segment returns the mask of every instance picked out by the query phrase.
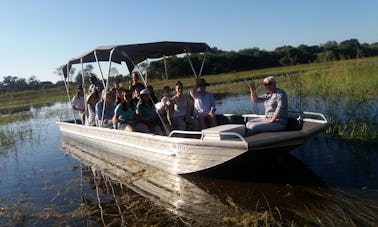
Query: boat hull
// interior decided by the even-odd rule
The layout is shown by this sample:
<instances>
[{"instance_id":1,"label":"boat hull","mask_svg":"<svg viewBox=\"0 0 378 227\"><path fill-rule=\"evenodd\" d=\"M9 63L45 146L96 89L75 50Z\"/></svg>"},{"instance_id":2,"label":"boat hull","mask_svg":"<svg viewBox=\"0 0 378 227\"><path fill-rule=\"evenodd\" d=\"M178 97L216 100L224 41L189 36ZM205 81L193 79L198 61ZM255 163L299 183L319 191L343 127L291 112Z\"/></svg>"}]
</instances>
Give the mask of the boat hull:
<instances>
[{"instance_id":1,"label":"boat hull","mask_svg":"<svg viewBox=\"0 0 378 227\"><path fill-rule=\"evenodd\" d=\"M180 174L190 173L199 171L213 167L232 159L248 151L248 145L242 140L236 141L234 140L221 142L217 141L188 138L169 137L143 133L123 131L82 125L63 122L58 122L63 137L66 142L80 145L87 148L88 152L93 152L97 154L112 154L122 158L139 161L171 173Z\"/></svg>"}]
</instances>

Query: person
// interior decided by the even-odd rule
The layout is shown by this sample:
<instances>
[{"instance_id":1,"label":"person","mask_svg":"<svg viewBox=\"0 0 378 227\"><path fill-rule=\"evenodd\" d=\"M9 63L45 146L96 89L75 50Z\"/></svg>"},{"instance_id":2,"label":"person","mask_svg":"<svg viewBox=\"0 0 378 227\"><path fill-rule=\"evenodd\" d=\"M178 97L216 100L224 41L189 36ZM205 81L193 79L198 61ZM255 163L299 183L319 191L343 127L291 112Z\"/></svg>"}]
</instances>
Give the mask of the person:
<instances>
[{"instance_id":1,"label":"person","mask_svg":"<svg viewBox=\"0 0 378 227\"><path fill-rule=\"evenodd\" d=\"M214 127L216 126L216 121L215 110L216 112L215 100L212 93L206 91L208 84L205 79L201 78L197 78L196 81L195 85L193 88L190 92L191 97L194 99L194 116L198 119L199 127L199 131L208 127L206 122L209 121L211 126ZM199 88L199 91L196 90Z\"/></svg>"},{"instance_id":2,"label":"person","mask_svg":"<svg viewBox=\"0 0 378 227\"><path fill-rule=\"evenodd\" d=\"M86 98L87 100L87 119L85 123L90 126L95 126L96 124L96 115L95 108L97 101L95 93L89 93Z\"/></svg>"},{"instance_id":3,"label":"person","mask_svg":"<svg viewBox=\"0 0 378 227\"><path fill-rule=\"evenodd\" d=\"M138 72L135 71L131 73L130 81L130 85L129 89L130 89L133 95L133 98L135 98L135 90L139 90L140 91L146 88L144 84L139 82L138 83L139 77L140 76Z\"/></svg>"},{"instance_id":4,"label":"person","mask_svg":"<svg viewBox=\"0 0 378 227\"><path fill-rule=\"evenodd\" d=\"M102 93L101 100L96 103L95 112L96 110L96 116L97 126L102 127L110 128L114 125L112 121L114 113L114 109L115 109L113 100L115 99L113 93L108 91L109 92L103 91ZM103 110L103 109L105 105L105 110Z\"/></svg>"},{"instance_id":5,"label":"person","mask_svg":"<svg viewBox=\"0 0 378 227\"><path fill-rule=\"evenodd\" d=\"M171 126L172 112L172 107L173 107L170 102L171 98L172 98L170 86L165 86L163 89L163 97L162 97L160 102L155 102L155 108L158 113L166 126L168 125Z\"/></svg>"},{"instance_id":6,"label":"person","mask_svg":"<svg viewBox=\"0 0 378 227\"><path fill-rule=\"evenodd\" d=\"M158 101L158 98L156 97L155 92L153 86L149 85L148 84L147 88L149 92L151 99L155 105Z\"/></svg>"},{"instance_id":7,"label":"person","mask_svg":"<svg viewBox=\"0 0 378 227\"><path fill-rule=\"evenodd\" d=\"M74 110L78 111L80 116L81 122L83 124L85 124L85 104L83 87L80 85L77 89L76 94L72 99L71 103L73 110Z\"/></svg>"},{"instance_id":8,"label":"person","mask_svg":"<svg viewBox=\"0 0 378 227\"><path fill-rule=\"evenodd\" d=\"M191 98L183 94L183 89L184 89L183 85L181 81L177 81L176 85L175 86L175 95L171 98L170 102L173 106L172 121L172 128L175 130L186 130L190 127L188 126L194 126L192 127L196 128L199 126L195 123L198 122L193 118L192 114L193 110L193 104Z\"/></svg>"},{"instance_id":9,"label":"person","mask_svg":"<svg viewBox=\"0 0 378 227\"><path fill-rule=\"evenodd\" d=\"M113 84L113 88L117 89L116 90L123 87L122 83L121 83L120 79L116 79Z\"/></svg>"},{"instance_id":10,"label":"person","mask_svg":"<svg viewBox=\"0 0 378 227\"><path fill-rule=\"evenodd\" d=\"M139 123L138 131L149 133L155 132L156 134L163 135L163 133L160 127L158 116L156 112L153 104L149 95L148 89L142 89L140 93L140 99L136 107L137 121L141 123L140 125Z\"/></svg>"},{"instance_id":11,"label":"person","mask_svg":"<svg viewBox=\"0 0 378 227\"><path fill-rule=\"evenodd\" d=\"M96 84L98 81L97 77L95 75L91 75L89 79L90 83L90 85L88 89L88 93L92 93L96 92Z\"/></svg>"},{"instance_id":12,"label":"person","mask_svg":"<svg viewBox=\"0 0 378 227\"><path fill-rule=\"evenodd\" d=\"M133 106L132 98L132 94L130 90L125 90L125 88L122 92L122 96L123 98L121 101L115 108L113 119L113 128L128 131L134 131L135 119L135 112L136 110L134 104Z\"/></svg>"},{"instance_id":13,"label":"person","mask_svg":"<svg viewBox=\"0 0 378 227\"><path fill-rule=\"evenodd\" d=\"M246 123L246 135L254 135L258 133L265 132L281 131L285 130L287 125L288 119L288 103L287 96L286 92L282 89L276 87L276 79L272 76L264 78L263 82L267 93L261 96L257 96L256 91L256 87L255 83L252 79L249 84L250 89L250 93L251 99L253 103L257 103L264 102L265 112L265 118L255 119L251 120Z\"/></svg>"}]
</instances>

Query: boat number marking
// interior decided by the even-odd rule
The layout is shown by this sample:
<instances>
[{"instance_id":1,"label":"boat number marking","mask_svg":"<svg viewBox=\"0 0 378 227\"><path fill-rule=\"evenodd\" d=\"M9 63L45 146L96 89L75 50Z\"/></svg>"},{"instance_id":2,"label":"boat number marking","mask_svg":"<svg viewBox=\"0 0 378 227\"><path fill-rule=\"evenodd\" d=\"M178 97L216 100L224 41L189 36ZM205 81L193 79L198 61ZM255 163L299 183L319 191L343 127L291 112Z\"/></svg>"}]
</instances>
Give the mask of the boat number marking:
<instances>
[{"instance_id":1,"label":"boat number marking","mask_svg":"<svg viewBox=\"0 0 378 227\"><path fill-rule=\"evenodd\" d=\"M172 149L176 151L186 151L187 149L188 148L184 145L180 144L171 144L171 149Z\"/></svg>"}]
</instances>

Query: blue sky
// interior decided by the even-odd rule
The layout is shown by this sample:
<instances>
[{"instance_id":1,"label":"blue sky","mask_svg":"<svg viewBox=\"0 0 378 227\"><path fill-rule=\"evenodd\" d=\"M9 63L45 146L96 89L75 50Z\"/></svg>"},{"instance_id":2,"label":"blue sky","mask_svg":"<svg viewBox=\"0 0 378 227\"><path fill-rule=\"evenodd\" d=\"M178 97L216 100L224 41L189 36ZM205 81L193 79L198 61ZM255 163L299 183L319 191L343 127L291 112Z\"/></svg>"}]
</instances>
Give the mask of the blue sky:
<instances>
[{"instance_id":1,"label":"blue sky","mask_svg":"<svg viewBox=\"0 0 378 227\"><path fill-rule=\"evenodd\" d=\"M372 0L268 0L146 0L142 1L118 0L109 1L91 0L0 0L0 79L8 75L28 78L33 75L42 81L56 81L60 78L52 73L69 59L101 45L126 44L160 41L182 41L203 42L223 50L237 50L256 47L267 50L273 50L277 47L285 45L297 46L301 44L312 45L319 45L331 40L339 42L355 37L362 43L378 42L378 0Z\"/></svg>"}]
</instances>

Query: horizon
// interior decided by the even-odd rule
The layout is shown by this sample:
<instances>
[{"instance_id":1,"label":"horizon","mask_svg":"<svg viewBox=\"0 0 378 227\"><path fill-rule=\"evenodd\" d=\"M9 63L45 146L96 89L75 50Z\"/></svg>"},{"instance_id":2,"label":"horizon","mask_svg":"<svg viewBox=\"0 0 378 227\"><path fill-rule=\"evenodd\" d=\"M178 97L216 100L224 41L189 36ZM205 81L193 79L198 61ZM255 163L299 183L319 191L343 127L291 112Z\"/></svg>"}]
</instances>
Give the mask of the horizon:
<instances>
[{"instance_id":1,"label":"horizon","mask_svg":"<svg viewBox=\"0 0 378 227\"><path fill-rule=\"evenodd\" d=\"M177 2L173 0L167 0L163 2L139 2L115 0L110 2L68 0L59 4L46 0L38 0L31 2L16 0L2 3L0 10L0 27L2 28L0 64L0 77L11 76L27 79L34 75L40 82L48 81L55 82L61 79L53 72L70 59L102 45L130 44L163 41L205 42L210 46L226 51L237 51L250 48L271 51L278 47L287 46L297 47L300 45L319 46L329 41L340 42L351 39L356 39L361 43L374 43L378 41L378 16L375 12L378 2L368 0L359 2L338 0L332 1L321 0L315 2L295 0L287 2L238 0L233 2L208 0L204 1Z\"/></svg>"}]
</instances>

